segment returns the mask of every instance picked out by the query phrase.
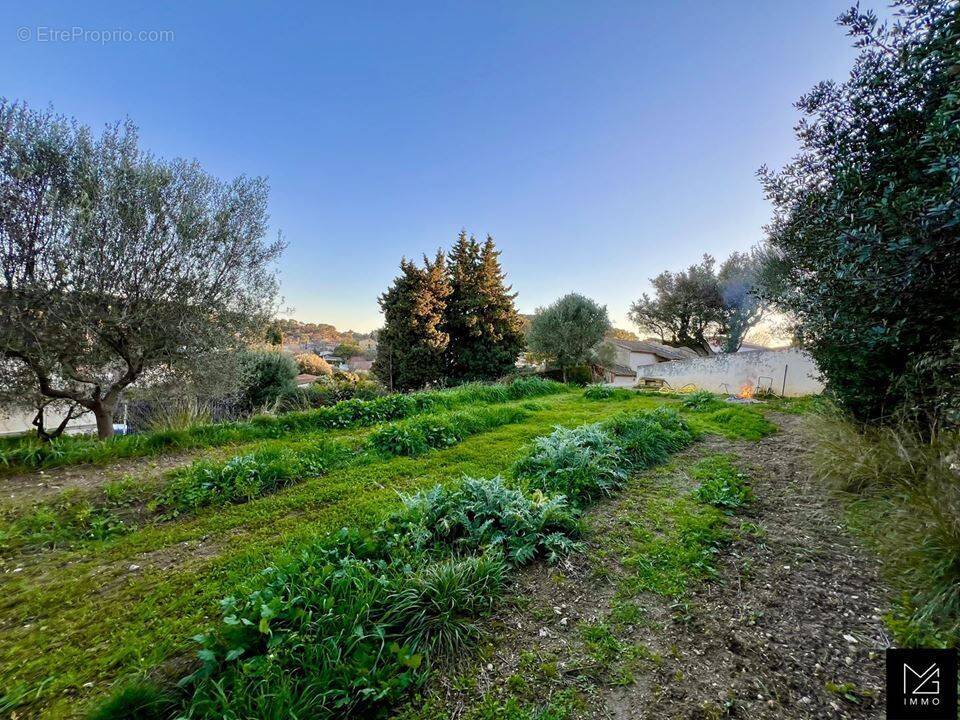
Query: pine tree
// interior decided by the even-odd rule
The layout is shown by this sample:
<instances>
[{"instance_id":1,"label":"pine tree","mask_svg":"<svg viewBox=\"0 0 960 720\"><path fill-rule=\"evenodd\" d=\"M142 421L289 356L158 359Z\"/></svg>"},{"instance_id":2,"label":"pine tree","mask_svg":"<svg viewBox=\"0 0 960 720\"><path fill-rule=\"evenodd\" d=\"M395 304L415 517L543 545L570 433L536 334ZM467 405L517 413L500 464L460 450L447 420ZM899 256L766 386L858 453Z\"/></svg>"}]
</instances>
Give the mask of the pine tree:
<instances>
[{"instance_id":1,"label":"pine tree","mask_svg":"<svg viewBox=\"0 0 960 720\"><path fill-rule=\"evenodd\" d=\"M445 257L441 250L432 261L424 255L424 267L419 267L415 262L402 259L400 266L401 272L392 285L378 300L385 317L385 324L379 335L378 354L372 371L393 390L406 390L419 388L444 380L446 376L446 353L449 343L449 336L444 327L445 311L450 288Z\"/></svg>"},{"instance_id":2,"label":"pine tree","mask_svg":"<svg viewBox=\"0 0 960 720\"><path fill-rule=\"evenodd\" d=\"M448 372L451 379L457 381L495 379L511 371L524 347L522 320L514 305L515 294L505 282L505 277L499 261L500 254L490 236L482 246L463 230L449 255L450 293L446 314L446 327L449 335Z\"/></svg>"}]
</instances>

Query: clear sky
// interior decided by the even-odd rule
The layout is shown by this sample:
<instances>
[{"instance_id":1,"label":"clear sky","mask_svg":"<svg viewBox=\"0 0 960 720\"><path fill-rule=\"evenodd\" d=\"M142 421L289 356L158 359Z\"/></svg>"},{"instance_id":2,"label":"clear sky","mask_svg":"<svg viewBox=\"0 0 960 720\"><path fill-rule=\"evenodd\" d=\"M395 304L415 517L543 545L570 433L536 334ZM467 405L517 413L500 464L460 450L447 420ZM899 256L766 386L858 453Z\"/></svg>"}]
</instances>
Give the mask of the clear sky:
<instances>
[{"instance_id":1,"label":"clear sky","mask_svg":"<svg viewBox=\"0 0 960 720\"><path fill-rule=\"evenodd\" d=\"M271 223L290 243L279 268L283 295L299 319L367 331L381 324L376 298L392 280L401 256L415 256L452 243L460 229L495 237L523 313L574 290L607 304L613 322L625 327L628 307L660 270L682 268L707 251L720 257L758 242L769 211L754 173L761 164L779 165L794 152L795 99L820 79L845 77L854 51L834 19L850 3L833 0L566 2L351 2L171 2L167 3L5 2L0 7L0 94L71 115L94 127L129 116L140 126L143 145L161 157L195 157L216 176L263 175L271 182ZM140 31L166 34L154 42Z\"/></svg>"}]
</instances>

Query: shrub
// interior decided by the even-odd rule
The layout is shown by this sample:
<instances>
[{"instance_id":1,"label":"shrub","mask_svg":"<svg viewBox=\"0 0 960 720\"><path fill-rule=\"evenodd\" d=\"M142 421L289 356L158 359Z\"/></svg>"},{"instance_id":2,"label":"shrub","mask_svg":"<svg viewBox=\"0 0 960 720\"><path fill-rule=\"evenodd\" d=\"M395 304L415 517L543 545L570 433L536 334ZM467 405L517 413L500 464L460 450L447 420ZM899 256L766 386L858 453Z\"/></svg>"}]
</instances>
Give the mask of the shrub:
<instances>
[{"instance_id":1,"label":"shrub","mask_svg":"<svg viewBox=\"0 0 960 720\"><path fill-rule=\"evenodd\" d=\"M735 510L749 503L752 499L752 493L747 483L747 476L735 467L729 455L717 455L699 460L691 469L691 476L700 483L694 495L702 502L727 511Z\"/></svg>"},{"instance_id":2,"label":"shrub","mask_svg":"<svg viewBox=\"0 0 960 720\"><path fill-rule=\"evenodd\" d=\"M583 395L586 400L626 400L636 396L633 392L624 388L616 388L598 384L596 385L589 385L584 391Z\"/></svg>"},{"instance_id":3,"label":"shrub","mask_svg":"<svg viewBox=\"0 0 960 720\"><path fill-rule=\"evenodd\" d=\"M582 504L600 495L608 495L621 486L626 478L626 470L622 466L621 449L612 435L597 424L570 429L557 427L551 435L536 439L530 452L515 465L514 474L525 481L528 487L552 494L563 494L575 503Z\"/></svg>"},{"instance_id":4,"label":"shrub","mask_svg":"<svg viewBox=\"0 0 960 720\"><path fill-rule=\"evenodd\" d=\"M507 561L515 565L528 563L539 555L555 561L575 548L572 538L580 532L576 516L563 496L548 497L540 493L528 495L518 489L507 487L499 476L491 480L465 478L457 488L449 489L441 486L404 498L404 509L388 520L379 533L385 545L393 551L434 551L444 548L458 552L472 552L483 549L494 548L502 552Z\"/></svg>"},{"instance_id":5,"label":"shrub","mask_svg":"<svg viewBox=\"0 0 960 720\"><path fill-rule=\"evenodd\" d=\"M710 410L715 410L724 407L724 404L720 401L711 393L705 390L699 390L684 396L681 400L681 404L685 409L697 412L702 412Z\"/></svg>"},{"instance_id":6,"label":"shrub","mask_svg":"<svg viewBox=\"0 0 960 720\"><path fill-rule=\"evenodd\" d=\"M241 408L248 412L274 407L283 395L295 388L294 380L299 370L295 361L289 356L278 352L258 351L247 351L239 354L238 360L241 381L240 402Z\"/></svg>"},{"instance_id":7,"label":"shrub","mask_svg":"<svg viewBox=\"0 0 960 720\"><path fill-rule=\"evenodd\" d=\"M587 385L593 381L593 371L590 365L578 365L567 368L566 373L566 379L568 383L581 386Z\"/></svg>"},{"instance_id":8,"label":"shrub","mask_svg":"<svg viewBox=\"0 0 960 720\"><path fill-rule=\"evenodd\" d=\"M315 353L304 353L293 356L301 373L319 376L333 376L333 369L327 361Z\"/></svg>"}]
</instances>

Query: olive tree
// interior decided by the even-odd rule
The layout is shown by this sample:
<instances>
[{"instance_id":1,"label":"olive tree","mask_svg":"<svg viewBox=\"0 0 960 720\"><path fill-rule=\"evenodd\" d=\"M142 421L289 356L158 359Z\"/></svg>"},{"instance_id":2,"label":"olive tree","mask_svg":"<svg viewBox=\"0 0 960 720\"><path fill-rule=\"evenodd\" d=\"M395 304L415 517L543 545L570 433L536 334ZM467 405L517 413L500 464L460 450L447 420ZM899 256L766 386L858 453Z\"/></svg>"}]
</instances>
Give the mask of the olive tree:
<instances>
[{"instance_id":1,"label":"olive tree","mask_svg":"<svg viewBox=\"0 0 960 720\"><path fill-rule=\"evenodd\" d=\"M11 371L0 378L0 385L8 385L8 378L27 378L36 395L93 413L101 439L112 435L114 416L122 390L144 376L156 382L203 372L204 357L237 349L262 331L274 310L278 287L272 264L284 248L281 239L266 240L267 185L263 179L241 177L225 183L204 172L196 162L159 160L140 148L136 129L129 121L105 128L99 135L64 117L0 99L0 354Z\"/></svg>"},{"instance_id":2,"label":"olive tree","mask_svg":"<svg viewBox=\"0 0 960 720\"><path fill-rule=\"evenodd\" d=\"M800 154L780 170L761 169L760 176L775 213L768 227L763 287L766 295L795 319L795 334L814 357L837 401L861 422L882 422L903 413L917 414L935 422L960 423L960 384L955 368L960 336L957 289L960 284L960 39L960 7L951 0L913 0L894 3L891 23L881 23L873 13L853 8L839 19L861 50L845 82L822 81L798 101Z\"/></svg>"},{"instance_id":3,"label":"olive tree","mask_svg":"<svg viewBox=\"0 0 960 720\"><path fill-rule=\"evenodd\" d=\"M537 309L528 331L527 342L531 351L550 360L560 367L566 382L569 367L585 364L592 360L597 349L610 327L610 323L606 308L580 294L572 293L562 297L547 307Z\"/></svg>"}]
</instances>

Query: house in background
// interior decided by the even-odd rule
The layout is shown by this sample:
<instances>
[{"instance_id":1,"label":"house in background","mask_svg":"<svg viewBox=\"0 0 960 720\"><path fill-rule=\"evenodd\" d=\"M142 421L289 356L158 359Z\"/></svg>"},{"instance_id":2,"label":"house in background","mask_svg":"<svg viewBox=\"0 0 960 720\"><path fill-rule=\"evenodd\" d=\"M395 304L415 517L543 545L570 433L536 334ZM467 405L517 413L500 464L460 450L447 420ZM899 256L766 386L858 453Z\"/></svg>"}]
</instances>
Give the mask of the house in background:
<instances>
[{"instance_id":1,"label":"house in background","mask_svg":"<svg viewBox=\"0 0 960 720\"><path fill-rule=\"evenodd\" d=\"M677 360L689 359L698 357L697 353L687 347L674 348L652 340L635 341L631 340L611 339L606 341L615 348L615 356L613 361L601 369L604 383L624 387L633 387L637 381L637 371L639 367Z\"/></svg>"},{"instance_id":2,"label":"house in background","mask_svg":"<svg viewBox=\"0 0 960 720\"><path fill-rule=\"evenodd\" d=\"M353 356L347 359L346 364L350 372L361 372L365 373L370 371L372 366L372 361L361 355Z\"/></svg>"}]
</instances>

